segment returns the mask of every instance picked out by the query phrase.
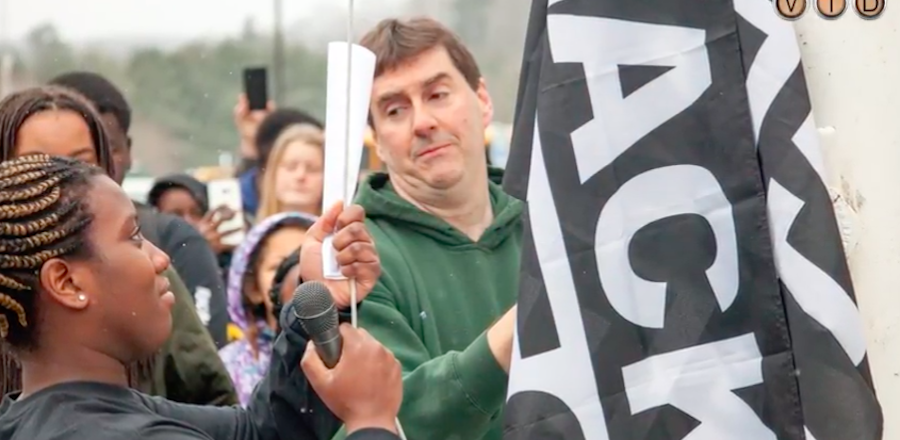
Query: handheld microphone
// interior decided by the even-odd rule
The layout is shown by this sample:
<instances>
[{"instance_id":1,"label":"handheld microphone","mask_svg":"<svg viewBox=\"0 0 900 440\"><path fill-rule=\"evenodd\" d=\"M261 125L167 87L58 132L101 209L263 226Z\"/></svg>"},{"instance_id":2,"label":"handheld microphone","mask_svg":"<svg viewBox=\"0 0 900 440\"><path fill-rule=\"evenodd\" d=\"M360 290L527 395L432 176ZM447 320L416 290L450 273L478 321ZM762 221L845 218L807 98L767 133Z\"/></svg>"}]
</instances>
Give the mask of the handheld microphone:
<instances>
[{"instance_id":1,"label":"handheld microphone","mask_svg":"<svg viewBox=\"0 0 900 440\"><path fill-rule=\"evenodd\" d=\"M295 289L292 300L294 316L298 319L302 327L306 332L315 346L318 354L328 369L333 368L340 359L342 350L342 339L339 329L338 313L329 290L322 282L310 281L302 284Z\"/></svg>"}]
</instances>

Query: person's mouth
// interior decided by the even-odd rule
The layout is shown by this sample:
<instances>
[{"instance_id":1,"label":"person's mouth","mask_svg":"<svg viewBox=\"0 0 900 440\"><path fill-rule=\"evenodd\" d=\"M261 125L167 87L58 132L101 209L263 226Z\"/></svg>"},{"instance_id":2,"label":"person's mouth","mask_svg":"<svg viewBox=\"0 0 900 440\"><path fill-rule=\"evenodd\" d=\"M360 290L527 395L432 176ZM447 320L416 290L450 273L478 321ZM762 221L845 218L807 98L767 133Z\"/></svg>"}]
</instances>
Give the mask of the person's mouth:
<instances>
[{"instance_id":1,"label":"person's mouth","mask_svg":"<svg viewBox=\"0 0 900 440\"><path fill-rule=\"evenodd\" d=\"M443 143L431 146L430 146L418 152L417 157L426 157L438 152L451 145L448 143Z\"/></svg>"},{"instance_id":2,"label":"person's mouth","mask_svg":"<svg viewBox=\"0 0 900 440\"><path fill-rule=\"evenodd\" d=\"M160 296L164 295L166 293L171 291L171 285L170 281L166 278L162 278L161 283L161 287L159 291Z\"/></svg>"},{"instance_id":3,"label":"person's mouth","mask_svg":"<svg viewBox=\"0 0 900 440\"><path fill-rule=\"evenodd\" d=\"M173 307L175 302L174 294L171 290L171 285L170 281L166 278L162 278L159 291L159 297L162 303L169 308Z\"/></svg>"}]
</instances>

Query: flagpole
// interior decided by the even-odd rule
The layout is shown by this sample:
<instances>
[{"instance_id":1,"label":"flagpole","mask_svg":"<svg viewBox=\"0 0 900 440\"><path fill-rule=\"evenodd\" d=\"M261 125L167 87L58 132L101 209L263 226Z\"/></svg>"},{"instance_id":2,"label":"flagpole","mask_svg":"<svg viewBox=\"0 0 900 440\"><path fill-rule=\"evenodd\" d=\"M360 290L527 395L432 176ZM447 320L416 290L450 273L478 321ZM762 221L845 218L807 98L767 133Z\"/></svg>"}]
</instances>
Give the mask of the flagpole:
<instances>
[{"instance_id":1,"label":"flagpole","mask_svg":"<svg viewBox=\"0 0 900 440\"><path fill-rule=\"evenodd\" d=\"M900 350L900 273L897 269L900 262L900 195L900 132L895 128L900 116L900 88L896 84L900 68L895 30L900 24L900 13L888 9L877 19L865 20L855 15L854 2L847 2L847 11L837 20L824 20L816 14L808 13L795 23L810 96L824 154L827 181L845 237L845 247L858 305L863 318L868 344L868 359L878 399L886 416L900 410L900 377L896 373L897 354ZM884 417L884 439L900 438L900 419Z\"/></svg>"},{"instance_id":2,"label":"flagpole","mask_svg":"<svg viewBox=\"0 0 900 440\"><path fill-rule=\"evenodd\" d=\"M345 143L344 147L345 151L344 157L347 161L351 156L350 151L357 146L350 144L361 140L350 138L351 131L350 126L351 114L352 85L353 81L352 68L354 37L353 39L354 16L354 0L348 0L347 25L346 33L347 51L347 65L346 104L345 124L346 126L344 135ZM349 285L351 316L351 322L352 326L358 328L357 307L357 283L353 277L348 280ZM358 167L360 163L354 162L351 167L349 163L345 163L344 170L343 182L348 182L349 173L354 172L359 172ZM403 429L398 417L395 417L395 425L401 440L407 440ZM343 201L345 207L349 206L352 202L348 196ZM353 193L354 189L348 187L347 191Z\"/></svg>"},{"instance_id":3,"label":"flagpole","mask_svg":"<svg viewBox=\"0 0 900 440\"><path fill-rule=\"evenodd\" d=\"M10 50L11 40L9 37L9 24L11 21L9 18L9 6L7 0L0 0L0 50L0 79L0 99L12 92L12 70L13 58Z\"/></svg>"}]
</instances>

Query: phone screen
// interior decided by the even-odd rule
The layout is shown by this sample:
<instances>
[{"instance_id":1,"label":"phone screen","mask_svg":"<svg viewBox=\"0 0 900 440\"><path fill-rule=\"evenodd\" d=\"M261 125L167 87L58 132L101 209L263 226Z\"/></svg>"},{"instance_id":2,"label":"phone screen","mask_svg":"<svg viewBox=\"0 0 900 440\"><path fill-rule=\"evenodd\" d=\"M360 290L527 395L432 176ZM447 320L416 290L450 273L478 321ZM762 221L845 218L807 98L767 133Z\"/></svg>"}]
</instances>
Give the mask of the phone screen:
<instances>
[{"instance_id":1,"label":"phone screen","mask_svg":"<svg viewBox=\"0 0 900 440\"><path fill-rule=\"evenodd\" d=\"M243 73L244 85L244 90L248 100L250 110L261 110L266 108L268 100L267 79L267 70L263 67L245 68Z\"/></svg>"}]
</instances>

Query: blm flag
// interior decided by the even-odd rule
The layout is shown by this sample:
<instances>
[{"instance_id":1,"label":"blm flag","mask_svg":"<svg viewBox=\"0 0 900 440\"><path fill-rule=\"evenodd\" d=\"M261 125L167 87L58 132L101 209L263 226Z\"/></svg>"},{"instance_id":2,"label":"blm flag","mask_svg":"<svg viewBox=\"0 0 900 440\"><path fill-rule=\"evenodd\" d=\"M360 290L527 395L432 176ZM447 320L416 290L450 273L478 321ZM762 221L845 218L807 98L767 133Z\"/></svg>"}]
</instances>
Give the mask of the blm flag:
<instances>
[{"instance_id":1,"label":"blm flag","mask_svg":"<svg viewBox=\"0 0 900 440\"><path fill-rule=\"evenodd\" d=\"M822 177L823 168L796 40L790 23L779 20L769 0L534 0L527 34L511 156L507 165L506 190L527 202L517 327L506 412L505 439L628 440L765 440L769 439L880 440L883 419L868 373L865 342L833 210Z\"/></svg>"}]
</instances>

